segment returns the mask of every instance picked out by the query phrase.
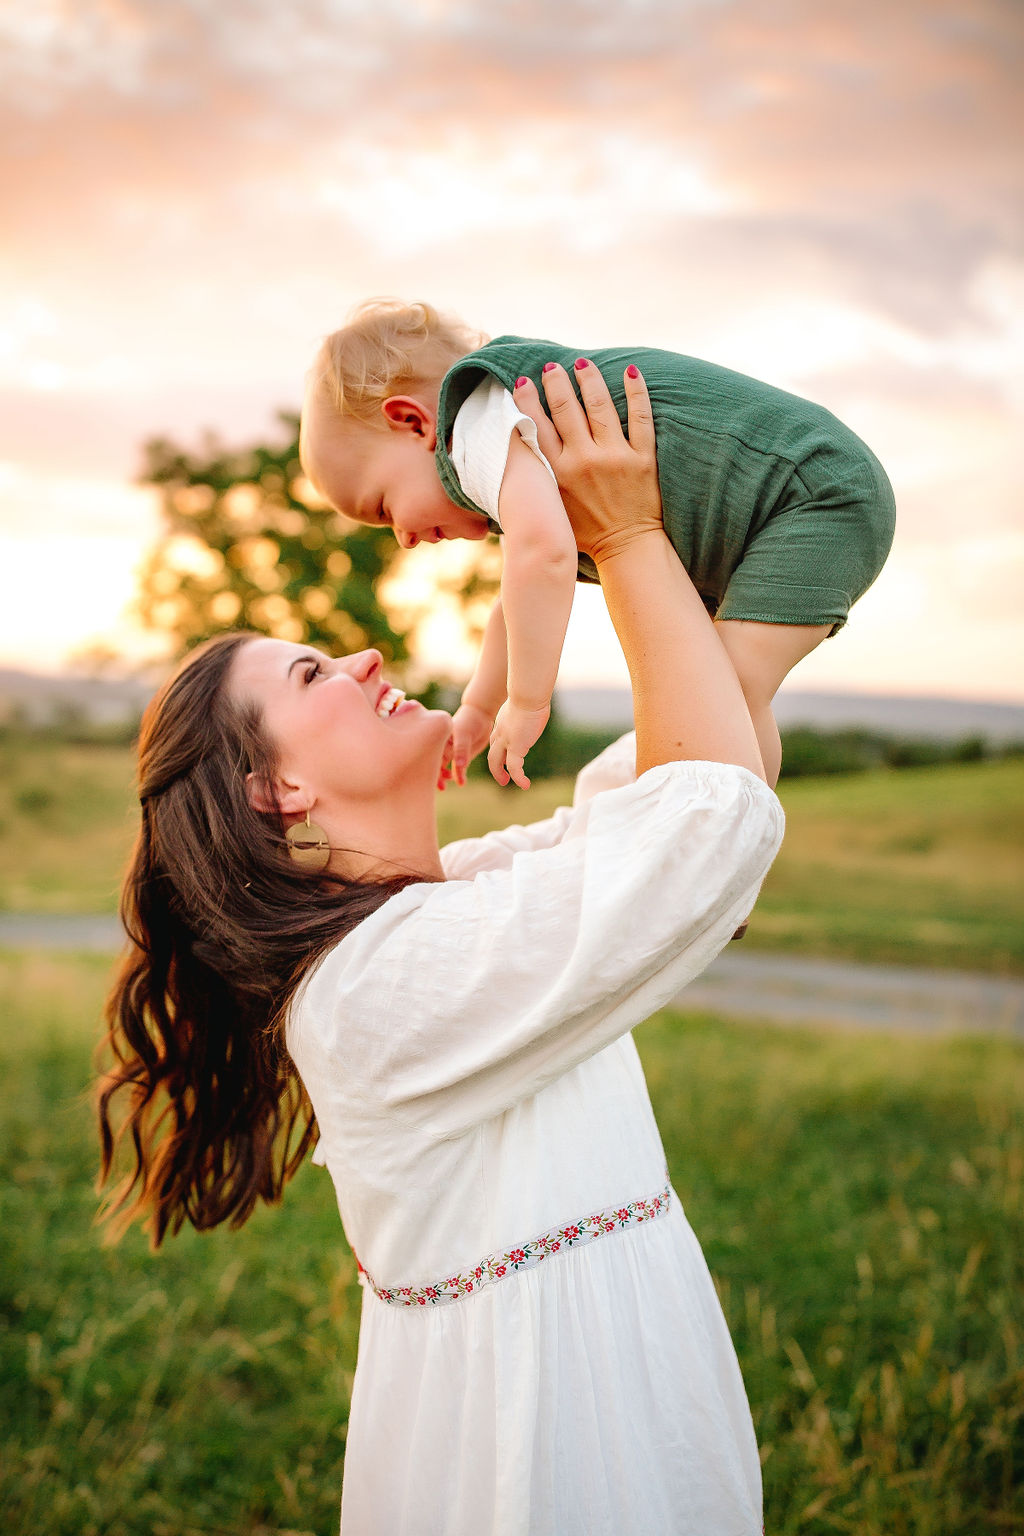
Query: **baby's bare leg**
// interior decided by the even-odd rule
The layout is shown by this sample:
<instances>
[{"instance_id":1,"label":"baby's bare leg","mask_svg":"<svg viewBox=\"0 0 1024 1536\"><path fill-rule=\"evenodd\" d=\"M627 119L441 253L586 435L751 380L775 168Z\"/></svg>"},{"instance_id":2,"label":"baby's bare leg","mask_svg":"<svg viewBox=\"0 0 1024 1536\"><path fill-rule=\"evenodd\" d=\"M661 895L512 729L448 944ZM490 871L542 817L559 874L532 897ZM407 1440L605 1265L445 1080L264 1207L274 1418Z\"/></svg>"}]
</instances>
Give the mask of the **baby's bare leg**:
<instances>
[{"instance_id":1,"label":"baby's bare leg","mask_svg":"<svg viewBox=\"0 0 1024 1536\"><path fill-rule=\"evenodd\" d=\"M739 620L716 621L716 628L737 673L748 706L758 739L767 780L774 788L781 768L781 742L771 706L775 694L790 670L828 636L831 626L799 626Z\"/></svg>"}]
</instances>

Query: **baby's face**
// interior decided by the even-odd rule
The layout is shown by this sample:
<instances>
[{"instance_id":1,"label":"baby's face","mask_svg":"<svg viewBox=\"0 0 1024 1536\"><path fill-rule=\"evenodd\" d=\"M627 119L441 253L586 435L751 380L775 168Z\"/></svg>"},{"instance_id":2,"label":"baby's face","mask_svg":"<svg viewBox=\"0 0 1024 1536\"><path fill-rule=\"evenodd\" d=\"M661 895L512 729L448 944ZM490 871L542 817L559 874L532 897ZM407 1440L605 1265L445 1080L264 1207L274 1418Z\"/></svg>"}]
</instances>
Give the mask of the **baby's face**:
<instances>
[{"instance_id":1,"label":"baby's face","mask_svg":"<svg viewBox=\"0 0 1024 1536\"><path fill-rule=\"evenodd\" d=\"M307 435L307 450L317 485L325 497L343 514L364 524L391 527L399 543L405 548L452 539L480 540L488 535L488 522L483 515L457 506L446 496L434 463L433 443L410 432L348 420L334 424L329 432Z\"/></svg>"}]
</instances>

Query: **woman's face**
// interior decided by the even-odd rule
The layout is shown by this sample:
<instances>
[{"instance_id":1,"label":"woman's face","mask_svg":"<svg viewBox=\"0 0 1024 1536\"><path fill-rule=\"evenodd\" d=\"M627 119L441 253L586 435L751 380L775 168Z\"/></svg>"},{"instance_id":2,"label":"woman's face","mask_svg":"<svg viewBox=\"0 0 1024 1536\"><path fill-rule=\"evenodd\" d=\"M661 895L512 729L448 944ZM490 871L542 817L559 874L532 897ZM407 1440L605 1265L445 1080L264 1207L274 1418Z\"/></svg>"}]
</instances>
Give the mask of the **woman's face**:
<instances>
[{"instance_id":1,"label":"woman's face","mask_svg":"<svg viewBox=\"0 0 1024 1536\"><path fill-rule=\"evenodd\" d=\"M229 690L238 701L255 703L278 754L279 787L293 786L303 792L306 804L377 800L405 786L435 783L451 724L449 715L407 699L384 680L381 653L371 649L341 658L330 658L314 648L268 638L248 641L236 656L230 674Z\"/></svg>"}]
</instances>

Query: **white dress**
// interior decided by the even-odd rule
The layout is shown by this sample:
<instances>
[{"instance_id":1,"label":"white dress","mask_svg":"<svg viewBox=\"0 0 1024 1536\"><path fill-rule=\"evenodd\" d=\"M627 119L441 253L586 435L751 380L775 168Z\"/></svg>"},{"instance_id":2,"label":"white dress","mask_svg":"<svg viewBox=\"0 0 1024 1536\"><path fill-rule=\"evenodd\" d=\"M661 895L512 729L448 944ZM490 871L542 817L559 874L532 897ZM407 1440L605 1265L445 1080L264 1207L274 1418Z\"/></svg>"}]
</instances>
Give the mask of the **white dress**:
<instances>
[{"instance_id":1,"label":"white dress","mask_svg":"<svg viewBox=\"0 0 1024 1536\"><path fill-rule=\"evenodd\" d=\"M667 1181L665 1157L630 1030L705 968L749 911L782 837L782 811L772 791L745 769L703 762L659 765L632 782L635 743L626 737L580 774L575 805L545 822L451 845L443 851L447 882L411 886L387 902L325 957L298 993L289 1021L288 1046L313 1102L347 1237L360 1261L365 1288L343 1484L342 1536L758 1536L762 1529L760 1464L737 1360L702 1252Z\"/></svg>"}]
</instances>

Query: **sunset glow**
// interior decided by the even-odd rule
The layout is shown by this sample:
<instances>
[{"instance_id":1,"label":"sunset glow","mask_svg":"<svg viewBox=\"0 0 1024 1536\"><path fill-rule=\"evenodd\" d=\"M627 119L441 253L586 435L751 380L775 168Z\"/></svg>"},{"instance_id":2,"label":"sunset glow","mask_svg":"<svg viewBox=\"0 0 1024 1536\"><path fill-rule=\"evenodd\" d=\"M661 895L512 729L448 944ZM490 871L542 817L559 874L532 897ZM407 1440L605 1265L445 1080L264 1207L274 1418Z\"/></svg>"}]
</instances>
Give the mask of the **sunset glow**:
<instances>
[{"instance_id":1,"label":"sunset glow","mask_svg":"<svg viewBox=\"0 0 1024 1536\"><path fill-rule=\"evenodd\" d=\"M4 18L0 161L7 233L0 277L0 664L53 668L100 640L132 657L152 648L127 620L135 573L158 529L154 497L135 483L145 438L164 434L194 446L206 427L239 444L273 433L277 408L296 408L314 345L363 296L427 297L483 330L548 336L586 349L603 344L657 344L718 361L823 402L870 442L894 479L900 516L893 557L842 633L800 666L797 686L1024 698L1024 541L1019 466L1024 430L1024 241L1021 226L1020 10L1005 0L909 0L903 4L672 0L495 7L482 0L330 0L291 9L270 2L47 0ZM429 551L397 584L422 615L422 666L458 677L472 658L448 609L433 600ZM623 681L624 671L597 593L581 593L562 664L565 682Z\"/></svg>"}]
</instances>

